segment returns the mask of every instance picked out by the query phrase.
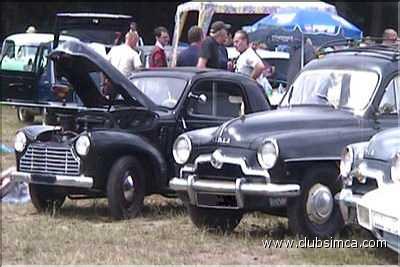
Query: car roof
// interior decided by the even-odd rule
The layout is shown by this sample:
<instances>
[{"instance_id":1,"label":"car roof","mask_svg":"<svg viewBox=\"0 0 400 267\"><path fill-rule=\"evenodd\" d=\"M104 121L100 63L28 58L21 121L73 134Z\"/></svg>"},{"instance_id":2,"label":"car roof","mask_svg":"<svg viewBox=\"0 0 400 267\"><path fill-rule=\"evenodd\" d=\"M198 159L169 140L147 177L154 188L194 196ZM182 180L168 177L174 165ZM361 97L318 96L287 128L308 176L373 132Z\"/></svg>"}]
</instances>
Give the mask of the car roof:
<instances>
[{"instance_id":1,"label":"car roof","mask_svg":"<svg viewBox=\"0 0 400 267\"><path fill-rule=\"evenodd\" d=\"M362 52L345 51L329 54L327 54L321 58L312 61L304 67L309 70L313 69L319 69L324 68L329 69L336 68L354 70L374 71L374 72L378 71L384 73L387 71L393 71L398 68L398 60L394 61L390 57L368 52Z\"/></svg>"},{"instance_id":2,"label":"car roof","mask_svg":"<svg viewBox=\"0 0 400 267\"><path fill-rule=\"evenodd\" d=\"M170 77L174 77L184 79L189 81L190 80L202 78L218 78L236 80L237 82L246 81L253 81L249 76L241 73L226 71L227 70L207 68L203 69L193 67L169 67L165 68L154 68L140 69L135 72L130 78L137 77L147 77L151 76Z\"/></svg>"},{"instance_id":3,"label":"car roof","mask_svg":"<svg viewBox=\"0 0 400 267\"><path fill-rule=\"evenodd\" d=\"M200 74L213 73L213 74L220 73L224 73L228 71L223 70L206 68L202 69L194 67L168 67L166 68L154 68L140 69L136 71L134 75L137 77L141 76L142 77L153 76L176 77L183 78L189 80L193 78L195 76Z\"/></svg>"},{"instance_id":4,"label":"car roof","mask_svg":"<svg viewBox=\"0 0 400 267\"><path fill-rule=\"evenodd\" d=\"M46 43L50 42L54 40L54 34L48 33L18 33L9 36L3 41L5 41L9 40L15 42L16 45L38 45L41 43ZM61 40L65 41L74 39L75 40L76 38L69 36L62 35L60 38Z\"/></svg>"},{"instance_id":5,"label":"car roof","mask_svg":"<svg viewBox=\"0 0 400 267\"><path fill-rule=\"evenodd\" d=\"M373 57L378 57L393 61L398 61L400 56L400 50L399 52L400 47L399 44L390 45L376 44L371 44L373 45L369 45L357 47L351 47L332 51L324 53L323 54L329 55L348 54L359 55L363 55Z\"/></svg>"}]
</instances>

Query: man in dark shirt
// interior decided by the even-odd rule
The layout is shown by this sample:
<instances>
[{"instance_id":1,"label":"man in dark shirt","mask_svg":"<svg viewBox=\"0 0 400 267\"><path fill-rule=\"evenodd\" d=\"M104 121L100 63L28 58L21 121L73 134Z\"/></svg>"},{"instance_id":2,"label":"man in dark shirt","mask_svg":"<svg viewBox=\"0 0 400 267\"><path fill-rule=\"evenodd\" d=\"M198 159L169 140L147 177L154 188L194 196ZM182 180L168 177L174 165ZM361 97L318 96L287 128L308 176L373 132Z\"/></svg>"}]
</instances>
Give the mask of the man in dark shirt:
<instances>
[{"instance_id":1,"label":"man in dark shirt","mask_svg":"<svg viewBox=\"0 0 400 267\"><path fill-rule=\"evenodd\" d=\"M177 66L196 66L197 64L201 43L204 38L203 29L197 26L193 26L189 29L188 34L188 40L191 46L181 52L178 57L177 62Z\"/></svg>"},{"instance_id":2,"label":"man in dark shirt","mask_svg":"<svg viewBox=\"0 0 400 267\"><path fill-rule=\"evenodd\" d=\"M197 64L197 68L211 68L226 69L227 67L226 65L222 65L221 62L226 62L228 61L227 57L227 53L222 53L220 50L224 44L228 36L228 30L231 26L221 21L215 21L211 26L210 32L210 36L206 38L203 42L200 50L199 57ZM221 59L221 57L226 57L226 59ZM222 48L226 50L225 46Z\"/></svg>"}]
</instances>

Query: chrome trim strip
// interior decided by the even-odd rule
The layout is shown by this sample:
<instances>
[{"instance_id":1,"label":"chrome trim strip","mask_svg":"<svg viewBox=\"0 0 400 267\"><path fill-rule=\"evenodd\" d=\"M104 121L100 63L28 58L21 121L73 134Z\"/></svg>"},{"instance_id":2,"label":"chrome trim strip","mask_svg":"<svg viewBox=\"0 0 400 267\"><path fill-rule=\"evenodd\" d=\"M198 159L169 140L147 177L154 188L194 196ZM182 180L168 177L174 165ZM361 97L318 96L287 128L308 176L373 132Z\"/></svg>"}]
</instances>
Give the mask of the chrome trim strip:
<instances>
[{"instance_id":1,"label":"chrome trim strip","mask_svg":"<svg viewBox=\"0 0 400 267\"><path fill-rule=\"evenodd\" d=\"M300 185L296 184L287 184L283 185L267 183L248 183L242 178L237 178L235 182L225 181L198 180L192 175L187 179L177 178L173 178L169 183L170 188L176 191L187 191L191 204L199 206L195 193L200 192L221 195L227 194L235 196L239 208L244 208L244 195L256 195L274 197L294 197L300 195Z\"/></svg>"},{"instance_id":2,"label":"chrome trim strip","mask_svg":"<svg viewBox=\"0 0 400 267\"><path fill-rule=\"evenodd\" d=\"M80 176L74 176L56 175L52 175L56 178L54 182L36 181L32 181L32 175L33 174L24 172L23 172L16 171L12 172L10 176L17 181L21 181L29 183L40 184L59 186L77 187L82 188L92 188L94 179L91 177L87 177L82 175Z\"/></svg>"},{"instance_id":3,"label":"chrome trim strip","mask_svg":"<svg viewBox=\"0 0 400 267\"><path fill-rule=\"evenodd\" d=\"M284 160L284 162L291 162L308 161L313 161L324 160L335 161L339 161L342 159L339 157L302 157L304 158L300 158L288 159Z\"/></svg>"}]
</instances>

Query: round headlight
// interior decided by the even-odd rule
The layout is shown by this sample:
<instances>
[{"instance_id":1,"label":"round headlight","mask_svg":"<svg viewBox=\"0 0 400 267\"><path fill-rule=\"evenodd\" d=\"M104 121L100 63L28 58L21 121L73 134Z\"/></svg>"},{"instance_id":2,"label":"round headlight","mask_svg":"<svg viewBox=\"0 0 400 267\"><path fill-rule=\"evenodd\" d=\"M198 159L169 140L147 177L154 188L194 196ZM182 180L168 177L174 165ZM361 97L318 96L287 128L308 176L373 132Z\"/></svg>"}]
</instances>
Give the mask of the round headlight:
<instances>
[{"instance_id":1,"label":"round headlight","mask_svg":"<svg viewBox=\"0 0 400 267\"><path fill-rule=\"evenodd\" d=\"M400 153L397 153L393 158L392 162L391 171L391 177L394 183L395 182L400 183Z\"/></svg>"},{"instance_id":2,"label":"round headlight","mask_svg":"<svg viewBox=\"0 0 400 267\"><path fill-rule=\"evenodd\" d=\"M340 165L340 175L343 177L348 177L350 174L353 166L354 158L354 152L352 147L351 146L347 146L343 151L342 153Z\"/></svg>"},{"instance_id":3,"label":"round headlight","mask_svg":"<svg viewBox=\"0 0 400 267\"><path fill-rule=\"evenodd\" d=\"M173 155L176 162L176 163L181 164L185 164L188 160L190 156L191 150L192 148L191 141L188 136L184 134L184 135L179 136L176 140L173 146Z\"/></svg>"},{"instance_id":4,"label":"round headlight","mask_svg":"<svg viewBox=\"0 0 400 267\"><path fill-rule=\"evenodd\" d=\"M15 138L14 147L17 152L22 152L25 148L27 141L26 137L24 133L20 131L20 132L17 133Z\"/></svg>"},{"instance_id":5,"label":"round headlight","mask_svg":"<svg viewBox=\"0 0 400 267\"><path fill-rule=\"evenodd\" d=\"M275 164L278 158L279 154L279 150L278 145L275 139L268 139L263 142L263 143L259 149L257 154L257 158L259 163L262 168L267 169L271 169Z\"/></svg>"},{"instance_id":6,"label":"round headlight","mask_svg":"<svg viewBox=\"0 0 400 267\"><path fill-rule=\"evenodd\" d=\"M76 151L80 156L84 156L88 154L90 146L90 140L88 136L84 135L82 136L81 136L76 140L75 147Z\"/></svg>"}]
</instances>

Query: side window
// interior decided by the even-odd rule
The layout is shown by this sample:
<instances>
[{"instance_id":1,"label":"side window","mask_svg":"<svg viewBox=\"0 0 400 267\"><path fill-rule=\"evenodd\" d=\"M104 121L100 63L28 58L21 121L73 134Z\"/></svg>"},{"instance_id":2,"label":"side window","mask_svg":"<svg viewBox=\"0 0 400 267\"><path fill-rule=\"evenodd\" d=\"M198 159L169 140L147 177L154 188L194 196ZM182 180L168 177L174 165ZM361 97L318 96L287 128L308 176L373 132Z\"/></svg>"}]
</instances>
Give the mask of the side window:
<instances>
[{"instance_id":1,"label":"side window","mask_svg":"<svg viewBox=\"0 0 400 267\"><path fill-rule=\"evenodd\" d=\"M230 118L237 117L244 114L245 106L241 88L240 86L232 82L214 81L203 81L198 83L192 92L196 97L200 97L202 95L203 100L206 99L206 102L195 98L191 98L188 107L188 114L194 115L220 117Z\"/></svg>"},{"instance_id":2,"label":"side window","mask_svg":"<svg viewBox=\"0 0 400 267\"><path fill-rule=\"evenodd\" d=\"M398 100L395 99L399 97L398 93L398 89L396 89L399 78L397 77L391 81L386 88L380 104L379 107L379 113L382 114L398 114ZM397 90L397 95L396 93Z\"/></svg>"},{"instance_id":3,"label":"side window","mask_svg":"<svg viewBox=\"0 0 400 267\"><path fill-rule=\"evenodd\" d=\"M5 51L1 60L1 70L14 71L29 72L33 72L33 66L35 55L37 50L37 46L31 46L23 45L19 46L11 45L9 47L5 46Z\"/></svg>"}]
</instances>

